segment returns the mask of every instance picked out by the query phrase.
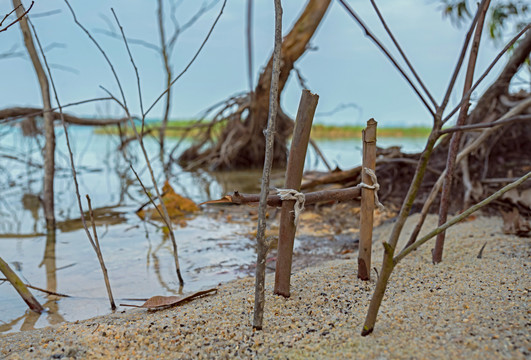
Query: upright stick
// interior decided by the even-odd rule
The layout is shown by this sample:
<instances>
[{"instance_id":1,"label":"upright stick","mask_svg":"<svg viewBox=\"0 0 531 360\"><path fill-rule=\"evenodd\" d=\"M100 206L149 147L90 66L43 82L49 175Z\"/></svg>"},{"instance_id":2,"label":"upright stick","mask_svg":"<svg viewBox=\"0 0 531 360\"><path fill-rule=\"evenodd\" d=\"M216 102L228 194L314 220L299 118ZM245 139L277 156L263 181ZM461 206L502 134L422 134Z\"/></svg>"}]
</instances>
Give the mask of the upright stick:
<instances>
[{"instance_id":1,"label":"upright stick","mask_svg":"<svg viewBox=\"0 0 531 360\"><path fill-rule=\"evenodd\" d=\"M267 253L269 249L269 244L265 238L267 198L269 191L270 178L273 159L274 138L276 117L278 109L279 95L279 86L282 32L282 9L281 0L275 0L275 30L273 60L269 101L269 109L266 136L266 145L259 206L257 234L257 257L255 283L255 297L253 321L253 329L262 330L264 308L265 304L265 281L266 259Z\"/></svg>"},{"instance_id":2,"label":"upright stick","mask_svg":"<svg viewBox=\"0 0 531 360\"><path fill-rule=\"evenodd\" d=\"M289 157L286 173L285 188L300 191L302 177L305 159L312 125L313 119L319 96L310 92L309 90L303 90L297 115ZM294 210L295 200L285 200L282 205L280 223L278 247L278 253L276 265L274 294L290 297L290 280L294 240L296 229Z\"/></svg>"},{"instance_id":3,"label":"upright stick","mask_svg":"<svg viewBox=\"0 0 531 360\"><path fill-rule=\"evenodd\" d=\"M487 11L490 4L490 0L484 1L484 6L478 9L479 16L476 28L473 42L471 47L463 92L463 96L466 100L461 106L459 115L456 124L458 126L464 125L468 117L469 101L470 96L469 91L472 87L473 79L483 27ZM452 185L457 154L459 150L461 136L462 132L457 132L452 135L450 142L446 166L446 173L444 178L439 211L439 226L443 225L447 220L450 201L450 192ZM432 252L432 261L435 265L442 261L445 236L445 231L437 235L435 247Z\"/></svg>"},{"instance_id":4,"label":"upright stick","mask_svg":"<svg viewBox=\"0 0 531 360\"><path fill-rule=\"evenodd\" d=\"M358 258L358 278L364 280L370 280L371 259L372 245L373 216L375 201L374 190L365 188L362 188L361 193L360 235L360 242ZM374 185L370 176L366 173L365 168L375 170L376 154L376 138L377 122L372 118L367 121L367 126L363 133L363 157L362 182L368 185Z\"/></svg>"}]
</instances>

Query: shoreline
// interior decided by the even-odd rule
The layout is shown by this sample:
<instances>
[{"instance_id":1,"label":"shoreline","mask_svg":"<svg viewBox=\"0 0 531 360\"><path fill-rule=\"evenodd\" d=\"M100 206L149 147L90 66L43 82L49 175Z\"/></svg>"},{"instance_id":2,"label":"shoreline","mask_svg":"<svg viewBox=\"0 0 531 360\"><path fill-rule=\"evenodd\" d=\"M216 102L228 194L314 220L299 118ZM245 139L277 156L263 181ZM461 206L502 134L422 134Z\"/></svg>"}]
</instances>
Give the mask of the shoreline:
<instances>
[{"instance_id":1,"label":"shoreline","mask_svg":"<svg viewBox=\"0 0 531 360\"><path fill-rule=\"evenodd\" d=\"M10 359L62 357L79 358L287 358L430 358L523 359L531 355L531 337L526 329L529 323L529 290L531 286L530 239L503 234L501 218L479 216L473 220L460 223L448 230L443 263L436 266L431 264L431 242L404 259L393 273L373 334L362 339L360 332L375 283L373 271L371 282L362 282L356 278L355 252L349 260L334 260L295 272L292 277L292 296L288 299L272 295L274 274L267 275L264 331L252 331L251 324L254 296L254 277L247 277L219 286L217 294L166 310L152 311L137 309L31 331L0 335L0 356ZM389 222L374 229L373 265L379 269L382 255L381 241L386 240L393 225ZM418 214L409 218L401 238L405 242ZM436 225L436 216L428 216L423 232ZM487 242L482 259L477 258L478 250Z\"/></svg>"},{"instance_id":2,"label":"shoreline","mask_svg":"<svg viewBox=\"0 0 531 360\"><path fill-rule=\"evenodd\" d=\"M313 124L312 129L312 139L317 140L356 139L361 138L364 126L359 125L335 125ZM431 127L415 126L410 126L398 127L394 126L388 127L383 126L378 128L378 138L427 138L431 130ZM165 134L169 138L178 138L186 134L186 128L193 127L194 121L173 121L168 123L168 127ZM108 135L119 135L118 131L113 125L94 128L94 133ZM154 136L158 136L160 124L159 122L150 122L145 125L146 130ZM185 138L192 138L202 133L203 127L192 128ZM125 134L130 136L135 134L130 128L126 128ZM216 126L212 129L216 134L216 129L220 126ZM141 126L137 126L137 130L141 131Z\"/></svg>"}]
</instances>

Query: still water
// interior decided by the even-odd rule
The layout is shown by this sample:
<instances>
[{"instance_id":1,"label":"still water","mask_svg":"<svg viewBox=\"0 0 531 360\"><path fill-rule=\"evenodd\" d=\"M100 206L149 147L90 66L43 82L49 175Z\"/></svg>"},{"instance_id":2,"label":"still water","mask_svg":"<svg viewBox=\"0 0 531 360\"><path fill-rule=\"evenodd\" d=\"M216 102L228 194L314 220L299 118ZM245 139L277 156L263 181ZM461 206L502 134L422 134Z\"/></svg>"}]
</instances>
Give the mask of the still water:
<instances>
[{"instance_id":1,"label":"still water","mask_svg":"<svg viewBox=\"0 0 531 360\"><path fill-rule=\"evenodd\" d=\"M173 295L192 292L247 275L255 259L254 241L252 236L253 226L247 223L227 222L225 217L217 217L212 209L189 218L185 226L177 227L175 233L179 248L179 257L185 284L181 289L175 274L170 240L163 234L160 223L142 221L134 211L148 200L129 167L131 163L147 187L152 183L136 143L131 144L125 153L118 150L118 137L94 134L91 128L70 126L69 131L76 165L83 204L86 208L85 194L89 194L96 216L97 230L116 303L133 303L127 298L146 298L156 295ZM31 312L8 282L0 282L0 332L10 332L38 328L57 323L84 319L110 312L99 263L81 225L63 130L57 129L57 171L55 189L58 230L55 242L46 240L42 209L38 198L42 185L42 156L40 150L43 141L23 136L19 128L0 127L0 255L27 284L72 296L67 298L59 298L30 290L48 311L40 316ZM234 190L245 192L259 192L261 172L252 171L227 173L185 172L175 163L169 170L169 180L175 191L197 202L218 198ZM342 139L317 141L330 164L345 169L358 165L361 161L361 139ZM400 145L403 151L419 152L425 144L425 139L386 138L377 140L380 147ZM165 177L158 159L158 148L155 139L146 138L145 142L149 154L153 154L153 164L161 186ZM310 147L305 166L305 170L324 170L325 166ZM277 181L282 182L282 173L276 173ZM176 143L170 140L168 144L169 149Z\"/></svg>"}]
</instances>

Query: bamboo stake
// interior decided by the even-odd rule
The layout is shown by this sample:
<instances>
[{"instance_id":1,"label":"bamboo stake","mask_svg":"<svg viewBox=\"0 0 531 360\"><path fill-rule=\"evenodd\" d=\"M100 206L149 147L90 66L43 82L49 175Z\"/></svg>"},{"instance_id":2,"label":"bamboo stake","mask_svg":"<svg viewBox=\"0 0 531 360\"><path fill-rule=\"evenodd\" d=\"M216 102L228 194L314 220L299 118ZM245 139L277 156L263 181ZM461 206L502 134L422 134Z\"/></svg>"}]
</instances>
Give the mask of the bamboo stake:
<instances>
[{"instance_id":1,"label":"bamboo stake","mask_svg":"<svg viewBox=\"0 0 531 360\"><path fill-rule=\"evenodd\" d=\"M358 278L362 280L370 280L371 259L372 245L373 218L375 202L374 190L362 187L361 194L360 229L360 243L358 257ZM366 173L365 168L375 170L376 156L376 140L377 122L371 118L367 123L366 129L362 131L363 137L363 159L362 182L368 185L374 185L370 176Z\"/></svg>"},{"instance_id":2,"label":"bamboo stake","mask_svg":"<svg viewBox=\"0 0 531 360\"><path fill-rule=\"evenodd\" d=\"M3 259L0 256L0 271L4 274L7 279L13 286L27 304L30 309L40 314L44 311L44 309L41 304L37 301L26 286L22 281Z\"/></svg>"},{"instance_id":3,"label":"bamboo stake","mask_svg":"<svg viewBox=\"0 0 531 360\"><path fill-rule=\"evenodd\" d=\"M303 90L300 102L292 140L286 173L285 188L300 191L301 184L304 165L313 119L319 96L310 92L309 90ZM278 246L278 253L276 265L274 294L290 297L290 280L294 240L296 229L294 210L295 200L287 200L282 203L280 222Z\"/></svg>"}]
</instances>

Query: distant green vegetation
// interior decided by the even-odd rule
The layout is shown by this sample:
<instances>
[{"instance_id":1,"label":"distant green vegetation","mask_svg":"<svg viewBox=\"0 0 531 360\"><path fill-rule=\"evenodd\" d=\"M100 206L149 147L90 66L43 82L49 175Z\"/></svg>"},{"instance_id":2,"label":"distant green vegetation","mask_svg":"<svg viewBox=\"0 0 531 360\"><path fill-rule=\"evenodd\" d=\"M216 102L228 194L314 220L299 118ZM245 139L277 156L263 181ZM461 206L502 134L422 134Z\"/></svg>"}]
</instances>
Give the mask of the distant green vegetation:
<instances>
[{"instance_id":1,"label":"distant green vegetation","mask_svg":"<svg viewBox=\"0 0 531 360\"><path fill-rule=\"evenodd\" d=\"M360 138L364 127L360 126L347 126L325 125L317 124L312 127L312 137L318 139ZM428 136L432 128L424 127L420 127L378 127L377 132L377 137L428 137Z\"/></svg>"},{"instance_id":2,"label":"distant green vegetation","mask_svg":"<svg viewBox=\"0 0 531 360\"><path fill-rule=\"evenodd\" d=\"M312 128L312 138L317 139L331 139L360 138L362 133L363 126L344 126L315 124ZM204 130L207 122L197 124L195 120L173 120L168 123L168 127L166 131L166 136L171 137L180 137L184 135L188 137L192 137L196 136ZM427 138L432 128L416 126L414 127L379 127L377 131L378 137L408 137L412 138L417 137ZM160 122L151 122L145 125L145 129L149 131L153 135L158 136L160 124ZM115 126L109 127L96 128L95 132L99 134L118 134L118 130ZM126 134L132 137L133 133L131 128L127 128ZM212 129L217 133L221 125L217 125ZM142 126L137 126L139 132Z\"/></svg>"}]
</instances>

